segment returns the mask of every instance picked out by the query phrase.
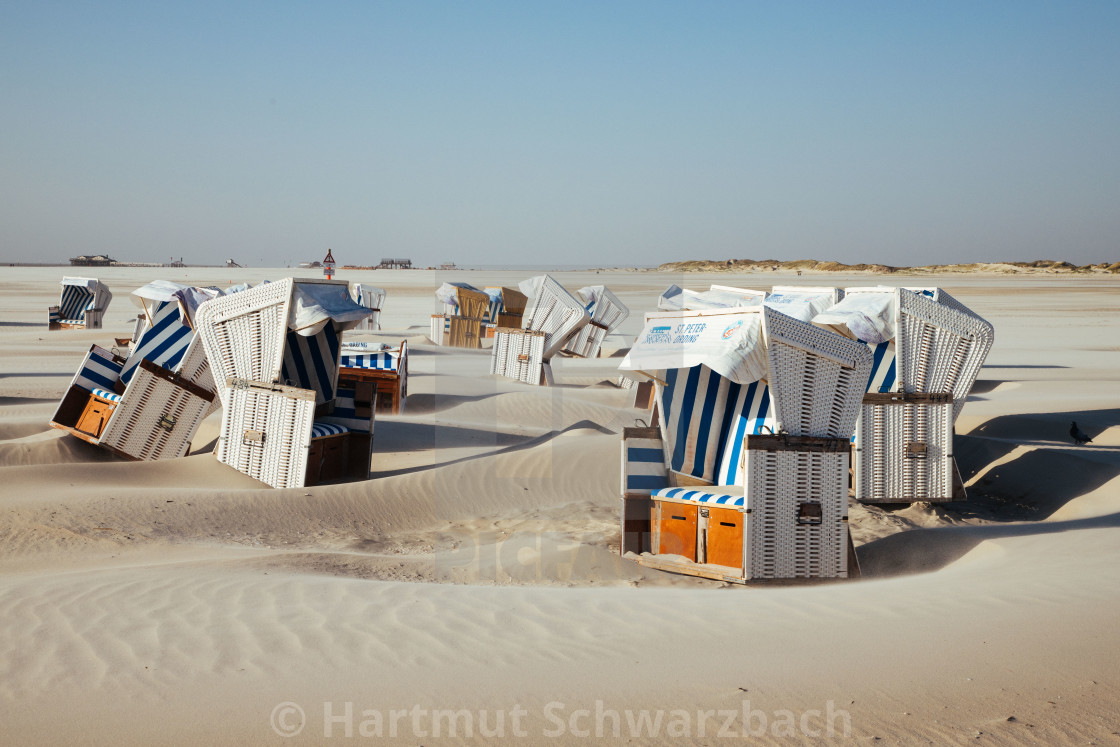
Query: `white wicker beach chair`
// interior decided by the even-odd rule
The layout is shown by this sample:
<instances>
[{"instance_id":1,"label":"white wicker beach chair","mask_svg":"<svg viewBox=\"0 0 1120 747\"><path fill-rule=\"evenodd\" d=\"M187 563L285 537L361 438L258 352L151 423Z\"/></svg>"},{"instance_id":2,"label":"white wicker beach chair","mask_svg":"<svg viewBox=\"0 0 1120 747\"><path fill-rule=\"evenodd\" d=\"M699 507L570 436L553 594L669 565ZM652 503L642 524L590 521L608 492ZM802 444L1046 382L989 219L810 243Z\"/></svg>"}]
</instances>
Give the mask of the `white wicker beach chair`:
<instances>
[{"instance_id":1,"label":"white wicker beach chair","mask_svg":"<svg viewBox=\"0 0 1120 747\"><path fill-rule=\"evenodd\" d=\"M206 302L196 310L197 330L208 355L225 409L215 456L222 462L274 487L296 487L337 478L346 472L368 477L375 408L357 403L352 389L339 385L341 335L373 312L350 299L346 281L285 279ZM345 428L313 430L317 421L333 422ZM358 462L348 462L345 455L358 455Z\"/></svg>"},{"instance_id":2,"label":"white wicker beach chair","mask_svg":"<svg viewBox=\"0 0 1120 747\"><path fill-rule=\"evenodd\" d=\"M132 300L143 309L141 327L126 358L93 345L75 376L50 425L132 460L152 460L185 456L199 425L219 404L205 352L190 325L190 302L182 300L182 291L203 291L159 280L132 293Z\"/></svg>"},{"instance_id":3,"label":"white wicker beach chair","mask_svg":"<svg viewBox=\"0 0 1120 747\"><path fill-rule=\"evenodd\" d=\"M551 360L565 345L570 338L589 322L591 315L580 300L574 297L549 275L541 275L520 283L521 292L532 299L523 315L521 329L496 328L494 332L495 343L491 355L491 372L526 383L547 385L552 383Z\"/></svg>"},{"instance_id":4,"label":"white wicker beach chair","mask_svg":"<svg viewBox=\"0 0 1120 747\"><path fill-rule=\"evenodd\" d=\"M638 485L651 487L649 528L651 555L642 555L638 562L683 573L743 582L754 579L846 577L849 565L847 528L848 446L871 369L873 356L866 346L763 306L719 310L647 314L645 328L619 369L650 374L655 381L657 428L644 431L639 452L624 434L622 520L633 542L641 543L644 529L639 523L643 505L634 490ZM649 459L661 453L660 473L633 456Z\"/></svg>"},{"instance_id":5,"label":"white wicker beach chair","mask_svg":"<svg viewBox=\"0 0 1120 747\"><path fill-rule=\"evenodd\" d=\"M356 283L351 287L351 294L356 303L373 311L371 315L358 323L354 329L361 331L376 331L381 329L380 316L387 294L386 290L369 284Z\"/></svg>"},{"instance_id":6,"label":"white wicker beach chair","mask_svg":"<svg viewBox=\"0 0 1120 747\"><path fill-rule=\"evenodd\" d=\"M64 277L61 282L62 287L59 305L48 308L48 330L54 330L70 328L91 329L101 329L103 322L103 316L113 296L107 286L95 278Z\"/></svg>"},{"instance_id":7,"label":"white wicker beach chair","mask_svg":"<svg viewBox=\"0 0 1120 747\"><path fill-rule=\"evenodd\" d=\"M953 427L995 338L992 326L940 288L848 288L845 300L818 316L815 322L867 343L874 351L874 370L854 438L854 481L856 498L863 502L893 503L923 501L938 502L964 499L964 489L959 480L953 455Z\"/></svg>"},{"instance_id":8,"label":"white wicker beach chair","mask_svg":"<svg viewBox=\"0 0 1120 747\"><path fill-rule=\"evenodd\" d=\"M578 291L591 317L587 324L570 337L561 352L584 358L597 358L600 354L601 348L606 336L615 330L629 316L629 310L605 285L584 287Z\"/></svg>"},{"instance_id":9,"label":"white wicker beach chair","mask_svg":"<svg viewBox=\"0 0 1120 747\"><path fill-rule=\"evenodd\" d=\"M664 311L692 311L747 307L761 305L768 296L768 292L713 284L708 291L699 292L681 288L672 284L659 298L658 309Z\"/></svg>"}]
</instances>

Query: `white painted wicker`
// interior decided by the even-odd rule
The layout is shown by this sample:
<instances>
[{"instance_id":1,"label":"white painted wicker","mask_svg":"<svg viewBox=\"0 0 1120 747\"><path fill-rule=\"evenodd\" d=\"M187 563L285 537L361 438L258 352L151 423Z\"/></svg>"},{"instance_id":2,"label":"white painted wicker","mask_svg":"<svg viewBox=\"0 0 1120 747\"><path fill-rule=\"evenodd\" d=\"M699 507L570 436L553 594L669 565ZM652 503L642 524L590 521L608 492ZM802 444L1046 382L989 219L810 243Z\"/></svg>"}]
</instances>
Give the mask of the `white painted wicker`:
<instances>
[{"instance_id":1,"label":"white painted wicker","mask_svg":"<svg viewBox=\"0 0 1120 747\"><path fill-rule=\"evenodd\" d=\"M231 377L225 388L227 398L220 434L215 451L218 460L273 487L280 488L301 487L305 484L308 453L315 408L315 395L314 391L269 384L263 384Z\"/></svg>"},{"instance_id":2,"label":"white painted wicker","mask_svg":"<svg viewBox=\"0 0 1120 747\"><path fill-rule=\"evenodd\" d=\"M855 498L866 503L940 502L953 500L954 459L953 454L953 405L947 396L939 403L905 401L905 395L870 395L863 405L856 431L853 456Z\"/></svg>"},{"instance_id":3,"label":"white painted wicker","mask_svg":"<svg viewBox=\"0 0 1120 747\"><path fill-rule=\"evenodd\" d=\"M199 425L209 412L216 397L213 391L203 391L183 379L175 377L165 370L145 362L135 372L99 439L99 443L122 455L138 460L153 460L182 457L186 454Z\"/></svg>"},{"instance_id":4,"label":"white painted wicker","mask_svg":"<svg viewBox=\"0 0 1120 747\"><path fill-rule=\"evenodd\" d=\"M898 294L898 317L896 339L896 360L899 390L908 393L951 394L954 401L953 412L954 421L959 414L993 344L994 334L992 325L974 314L965 312L910 291L899 289Z\"/></svg>"},{"instance_id":5,"label":"white painted wicker","mask_svg":"<svg viewBox=\"0 0 1120 747\"><path fill-rule=\"evenodd\" d=\"M570 337L563 348L563 352L586 358L595 358L599 356L602 345L607 335L619 326L629 316L629 309L608 289L603 287L597 290L594 303L590 310L591 317L587 324Z\"/></svg>"},{"instance_id":6,"label":"white painted wicker","mask_svg":"<svg viewBox=\"0 0 1120 747\"><path fill-rule=\"evenodd\" d=\"M543 354L546 337L545 333L528 330L505 328L498 328L495 332L494 345L492 349L490 373L534 385L540 385L544 378L544 368Z\"/></svg>"},{"instance_id":7,"label":"white painted wicker","mask_svg":"<svg viewBox=\"0 0 1120 747\"><path fill-rule=\"evenodd\" d=\"M844 449L831 452L755 449L748 438L745 461L746 477L746 513L744 531L745 576L752 579L843 578L847 576L847 521L848 451ZM804 523L799 519L802 504L820 504L820 520L818 524Z\"/></svg>"},{"instance_id":8,"label":"white painted wicker","mask_svg":"<svg viewBox=\"0 0 1120 747\"><path fill-rule=\"evenodd\" d=\"M791 435L824 438L851 438L871 371L873 356L867 346L793 318L769 308L764 308L764 331L766 335L769 370L769 383L778 429Z\"/></svg>"},{"instance_id":9,"label":"white painted wicker","mask_svg":"<svg viewBox=\"0 0 1120 747\"><path fill-rule=\"evenodd\" d=\"M523 316L522 328L545 333L543 360L548 361L563 348L567 340L590 320L590 315L581 301L568 292L553 277L545 275L541 283Z\"/></svg>"},{"instance_id":10,"label":"white painted wicker","mask_svg":"<svg viewBox=\"0 0 1120 747\"><path fill-rule=\"evenodd\" d=\"M387 294L384 289L367 284L355 284L351 290L351 295L358 304L374 310L373 314L360 321L354 329L360 331L376 331L381 329L380 316Z\"/></svg>"},{"instance_id":11,"label":"white painted wicker","mask_svg":"<svg viewBox=\"0 0 1120 747\"><path fill-rule=\"evenodd\" d=\"M225 381L234 378L270 384L279 380L285 346L289 311L294 282L291 277L276 282L264 283L249 289L213 299L200 305L195 314L195 328L202 339L215 381ZM229 389L224 387L217 387L224 407L229 408Z\"/></svg>"}]
</instances>

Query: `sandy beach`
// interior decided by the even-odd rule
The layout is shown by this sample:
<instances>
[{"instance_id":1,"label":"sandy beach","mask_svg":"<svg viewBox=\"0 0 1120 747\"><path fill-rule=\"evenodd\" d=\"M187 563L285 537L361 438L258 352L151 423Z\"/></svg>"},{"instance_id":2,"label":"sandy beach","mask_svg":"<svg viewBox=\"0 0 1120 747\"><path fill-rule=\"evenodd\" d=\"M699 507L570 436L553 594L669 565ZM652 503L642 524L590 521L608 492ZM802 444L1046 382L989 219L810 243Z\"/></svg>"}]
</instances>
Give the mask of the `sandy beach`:
<instances>
[{"instance_id":1,"label":"sandy beach","mask_svg":"<svg viewBox=\"0 0 1120 747\"><path fill-rule=\"evenodd\" d=\"M154 278L216 286L301 275L297 269L5 268L0 296L0 741L11 744L315 744L367 738L405 744L496 740L520 743L730 741L994 744L1120 743L1120 280L1115 277L787 275L673 274L632 271L555 273L567 289L606 283L633 311L599 360L561 359L554 364L557 387L532 387L488 376L489 352L437 348L427 339L434 289L445 280L513 286L528 272L343 271L338 277L386 287L381 333L347 333L347 339L410 343L407 412L377 418L372 480L276 491L214 460L220 412L205 421L185 459L129 463L46 425L86 349L132 333L130 291ZM669 283L703 289L713 282L767 290L772 285L940 285L996 326L996 343L957 425L956 452L971 500L890 510L852 505L851 524L864 579L812 586L738 587L645 569L617 556L620 430L647 416L613 382L620 357ZM115 294L102 330L47 332L47 310L68 274L96 274ZM1074 419L1094 440L1076 447L1067 434Z\"/></svg>"}]
</instances>

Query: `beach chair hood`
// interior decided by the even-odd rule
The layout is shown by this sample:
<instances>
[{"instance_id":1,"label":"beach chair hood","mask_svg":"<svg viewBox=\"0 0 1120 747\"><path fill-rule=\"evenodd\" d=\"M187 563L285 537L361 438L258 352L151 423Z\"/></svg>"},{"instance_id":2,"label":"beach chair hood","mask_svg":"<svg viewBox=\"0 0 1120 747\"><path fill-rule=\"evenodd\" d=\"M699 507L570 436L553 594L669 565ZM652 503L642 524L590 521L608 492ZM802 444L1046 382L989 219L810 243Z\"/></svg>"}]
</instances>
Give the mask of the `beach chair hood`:
<instances>
[{"instance_id":1,"label":"beach chair hood","mask_svg":"<svg viewBox=\"0 0 1120 747\"><path fill-rule=\"evenodd\" d=\"M816 316L837 303L844 294L839 288L825 287L795 287L775 286L763 302L765 306L804 322L811 322Z\"/></svg>"},{"instance_id":2,"label":"beach chair hood","mask_svg":"<svg viewBox=\"0 0 1120 747\"><path fill-rule=\"evenodd\" d=\"M144 310L149 319L153 319L156 309L164 303L173 302L177 303L182 317L188 325L193 326L194 312L200 304L213 298L243 289L248 286L236 286L221 290L212 287L208 288L189 286L172 281L156 280L133 291L130 296L133 303Z\"/></svg>"},{"instance_id":3,"label":"beach chair hood","mask_svg":"<svg viewBox=\"0 0 1120 747\"><path fill-rule=\"evenodd\" d=\"M767 296L767 292L717 285L712 285L708 291L698 292L672 285L659 297L658 308L664 311L687 310L707 310L756 306L762 303Z\"/></svg>"},{"instance_id":4,"label":"beach chair hood","mask_svg":"<svg viewBox=\"0 0 1120 747\"><path fill-rule=\"evenodd\" d=\"M767 376L767 361L762 332L761 307L725 311L692 311L660 312L647 314L644 328L619 367L623 371L641 371L650 372L667 369L690 368L702 364L736 384L750 384Z\"/></svg>"},{"instance_id":5,"label":"beach chair hood","mask_svg":"<svg viewBox=\"0 0 1120 747\"><path fill-rule=\"evenodd\" d=\"M453 309L458 309L458 290L463 289L474 292L482 292L470 284L459 282L444 282L435 292L436 299L440 302Z\"/></svg>"},{"instance_id":6,"label":"beach chair hood","mask_svg":"<svg viewBox=\"0 0 1120 747\"><path fill-rule=\"evenodd\" d=\"M75 308L69 310L65 301L61 304L64 308L60 311L62 318L80 318L86 310L105 311L111 301L112 295L107 286L95 278L76 277L66 276L60 282L63 298L66 299L68 293L73 293L78 300L74 301ZM81 308L76 308L80 302Z\"/></svg>"},{"instance_id":7,"label":"beach chair hood","mask_svg":"<svg viewBox=\"0 0 1120 747\"><path fill-rule=\"evenodd\" d=\"M340 284L312 283L295 282L294 286L288 321L289 329L301 336L310 337L319 333L328 323L333 321L340 331L351 329L359 324L365 318L373 314L375 310L360 305L351 298L347 286Z\"/></svg>"},{"instance_id":8,"label":"beach chair hood","mask_svg":"<svg viewBox=\"0 0 1120 747\"><path fill-rule=\"evenodd\" d=\"M893 288L885 288L881 290L849 291L841 301L812 318L812 324L833 331L846 337L874 345L887 342L895 337L896 325L894 305L895 293Z\"/></svg>"}]
</instances>

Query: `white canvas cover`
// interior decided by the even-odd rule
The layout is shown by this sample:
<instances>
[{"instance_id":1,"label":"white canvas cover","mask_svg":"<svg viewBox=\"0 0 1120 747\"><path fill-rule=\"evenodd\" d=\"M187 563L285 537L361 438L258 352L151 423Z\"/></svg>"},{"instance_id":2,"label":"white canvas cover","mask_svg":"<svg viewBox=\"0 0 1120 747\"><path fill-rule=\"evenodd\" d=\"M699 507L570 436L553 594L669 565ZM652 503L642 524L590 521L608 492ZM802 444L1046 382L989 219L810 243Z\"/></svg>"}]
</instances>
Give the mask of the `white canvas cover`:
<instances>
[{"instance_id":1,"label":"white canvas cover","mask_svg":"<svg viewBox=\"0 0 1120 747\"><path fill-rule=\"evenodd\" d=\"M60 285L69 285L83 287L93 292L97 292L102 284L95 278L90 278L66 276L60 281Z\"/></svg>"},{"instance_id":2,"label":"white canvas cover","mask_svg":"<svg viewBox=\"0 0 1120 747\"><path fill-rule=\"evenodd\" d=\"M764 301L764 305L801 321L810 322L818 315L835 304L839 293L838 288L822 287L774 286L770 294Z\"/></svg>"},{"instance_id":3,"label":"white canvas cover","mask_svg":"<svg viewBox=\"0 0 1120 747\"><path fill-rule=\"evenodd\" d=\"M621 371L653 371L678 368L688 368L702 364L737 384L746 385L767 377L768 364L762 329L761 307L719 311L691 311L663 312L647 314L644 328L619 367Z\"/></svg>"},{"instance_id":4,"label":"white canvas cover","mask_svg":"<svg viewBox=\"0 0 1120 747\"><path fill-rule=\"evenodd\" d=\"M444 282L435 292L436 299L448 307L448 313L456 314L458 307L458 300L457 291L461 288L471 291L480 292L478 288L462 282Z\"/></svg>"},{"instance_id":5,"label":"white canvas cover","mask_svg":"<svg viewBox=\"0 0 1120 747\"><path fill-rule=\"evenodd\" d=\"M303 282L295 281L289 313L288 327L299 335L309 337L320 332L329 320L339 325L341 331L353 328L363 319L373 314L373 310L359 305L350 297L347 283Z\"/></svg>"},{"instance_id":6,"label":"white canvas cover","mask_svg":"<svg viewBox=\"0 0 1120 747\"><path fill-rule=\"evenodd\" d=\"M664 311L687 310L703 310L757 306L767 297L766 292L719 285L712 285L708 291L700 292L683 289L673 284L659 297L658 308Z\"/></svg>"},{"instance_id":7,"label":"white canvas cover","mask_svg":"<svg viewBox=\"0 0 1120 747\"><path fill-rule=\"evenodd\" d=\"M896 327L894 304L895 294L893 288L885 287L881 289L869 289L849 290L841 301L812 318L813 324L838 333L852 339L857 339L872 345L887 342L895 337Z\"/></svg>"}]
</instances>

